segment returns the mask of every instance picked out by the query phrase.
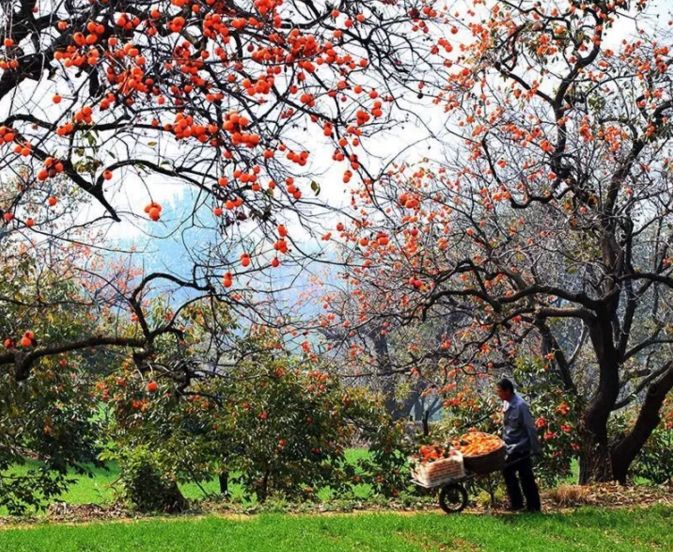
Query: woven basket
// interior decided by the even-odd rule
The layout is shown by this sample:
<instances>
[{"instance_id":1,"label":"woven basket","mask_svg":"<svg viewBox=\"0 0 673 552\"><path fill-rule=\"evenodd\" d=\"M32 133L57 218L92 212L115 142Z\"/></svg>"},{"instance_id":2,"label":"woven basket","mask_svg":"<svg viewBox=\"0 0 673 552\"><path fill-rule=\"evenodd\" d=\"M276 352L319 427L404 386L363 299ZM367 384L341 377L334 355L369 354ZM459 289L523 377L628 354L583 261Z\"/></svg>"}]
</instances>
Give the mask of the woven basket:
<instances>
[{"instance_id":1,"label":"woven basket","mask_svg":"<svg viewBox=\"0 0 673 552\"><path fill-rule=\"evenodd\" d=\"M465 469L480 475L484 475L493 472L502 470L505 464L506 454L505 444L503 443L501 447L489 453L478 456L464 456L463 459Z\"/></svg>"}]
</instances>

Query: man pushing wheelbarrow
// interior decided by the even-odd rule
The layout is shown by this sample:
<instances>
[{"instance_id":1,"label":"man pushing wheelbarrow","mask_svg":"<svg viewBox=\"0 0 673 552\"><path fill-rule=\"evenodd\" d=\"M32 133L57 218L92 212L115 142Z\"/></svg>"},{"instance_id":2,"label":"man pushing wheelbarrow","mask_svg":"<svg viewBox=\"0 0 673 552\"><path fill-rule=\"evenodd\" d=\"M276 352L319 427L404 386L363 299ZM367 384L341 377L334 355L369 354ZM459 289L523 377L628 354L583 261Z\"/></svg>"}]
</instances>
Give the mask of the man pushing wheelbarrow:
<instances>
[{"instance_id":1,"label":"man pushing wheelbarrow","mask_svg":"<svg viewBox=\"0 0 673 552\"><path fill-rule=\"evenodd\" d=\"M503 401L503 439L507 450L506 464L502 471L505 481L510 503L510 510L517 511L524 509L524 496L526 501L525 508L531 512L537 512L541 510L540 498L532 467L531 455L539 453L540 447L534 422L527 403L515 392L513 384L509 379L504 378L497 383L497 394Z\"/></svg>"},{"instance_id":2,"label":"man pushing wheelbarrow","mask_svg":"<svg viewBox=\"0 0 673 552\"><path fill-rule=\"evenodd\" d=\"M497 383L497 394L503 401L503 439L493 435L473 430L468 431L450 446L430 445L421 446L420 453L413 459L415 467L412 471L412 479L417 485L430 489L439 489L439 504L446 513L460 512L467 505L468 499L464 483L476 477L499 471L503 473L510 501L510 509L514 511L527 510L533 512L540 512L540 499L532 468L531 456L540 450L536 429L527 404L514 390L512 382L506 378Z\"/></svg>"}]
</instances>

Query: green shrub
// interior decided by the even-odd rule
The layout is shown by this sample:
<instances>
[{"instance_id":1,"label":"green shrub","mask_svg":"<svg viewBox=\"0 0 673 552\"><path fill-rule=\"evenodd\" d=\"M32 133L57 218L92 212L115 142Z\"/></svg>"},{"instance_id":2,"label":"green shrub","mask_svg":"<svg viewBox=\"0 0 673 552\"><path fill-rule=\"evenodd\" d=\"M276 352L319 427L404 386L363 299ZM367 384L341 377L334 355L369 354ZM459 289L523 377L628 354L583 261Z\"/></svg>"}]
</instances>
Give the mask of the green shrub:
<instances>
[{"instance_id":1,"label":"green shrub","mask_svg":"<svg viewBox=\"0 0 673 552\"><path fill-rule=\"evenodd\" d=\"M0 507L5 508L12 514L21 514L30 509L41 509L51 499L62 493L69 483L68 472L85 473L89 462L95 462L98 427L96 416L96 403L91 394L93 380L91 366L100 358L97 352L87 351L81 354L65 353L36 358L28 374L16 373L19 363L5 365L0 372ZM62 257L54 251L43 260L16 253L15 247L6 247L1 265L0 296L11 299L0 302L0 340L4 352L17 355L17 360L31 354L36 347L48 347L82 339L92 333L100 313L89 308L89 300L82 295L83 286L72 276L72 260L79 254L71 250ZM22 334L25 338L28 329L35 341L27 347L21 344Z\"/></svg>"},{"instance_id":2,"label":"green shrub","mask_svg":"<svg viewBox=\"0 0 673 552\"><path fill-rule=\"evenodd\" d=\"M369 484L373 493L389 497L396 497L403 493L412 490L410 483L410 467L408 461L409 456L416 450L415 444L405 432L404 422L393 422L383 407L379 405L371 408L367 414L361 418L362 428L361 438L368 444L369 454L356 462L360 473L358 481Z\"/></svg>"},{"instance_id":3,"label":"green shrub","mask_svg":"<svg viewBox=\"0 0 673 552\"><path fill-rule=\"evenodd\" d=\"M175 513L184 511L187 507L187 501L182 495L175 480L162 465L159 454L153 453L143 446L132 450L125 451L117 457L120 464L120 478L125 498L140 512L156 512Z\"/></svg>"},{"instance_id":4,"label":"green shrub","mask_svg":"<svg viewBox=\"0 0 673 552\"><path fill-rule=\"evenodd\" d=\"M29 378L18 383L10 372L0 373L0 506L6 508L10 514L24 514L27 510L43 508L48 501L62 493L70 482L67 472L86 473L88 464L96 461L96 442L99 425L95 418L96 402L90 397L88 385L76 365L45 358L39 365L35 366Z\"/></svg>"},{"instance_id":5,"label":"green shrub","mask_svg":"<svg viewBox=\"0 0 673 552\"><path fill-rule=\"evenodd\" d=\"M539 457L535 458L535 473L545 486L551 487L570 476L573 460L578 457L579 445L579 437L577 429L579 424L581 405L577 403L577 397L565 389L557 374L549 369L548 364L538 357L521 357L516 364L513 376L519 385L519 391L528 399L536 425L542 449Z\"/></svg>"}]
</instances>

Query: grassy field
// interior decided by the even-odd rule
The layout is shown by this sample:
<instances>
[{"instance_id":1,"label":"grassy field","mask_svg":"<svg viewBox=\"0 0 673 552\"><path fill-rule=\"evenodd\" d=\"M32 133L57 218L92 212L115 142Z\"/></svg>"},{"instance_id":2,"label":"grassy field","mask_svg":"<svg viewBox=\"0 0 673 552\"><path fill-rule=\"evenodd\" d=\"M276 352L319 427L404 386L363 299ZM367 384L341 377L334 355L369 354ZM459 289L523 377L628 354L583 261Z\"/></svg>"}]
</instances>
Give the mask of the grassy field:
<instances>
[{"instance_id":1,"label":"grassy field","mask_svg":"<svg viewBox=\"0 0 673 552\"><path fill-rule=\"evenodd\" d=\"M59 499L70 504L93 504L106 505L114 501L115 495L114 482L119 476L118 466L111 464L106 469L102 468L93 469L93 477L78 475L72 476L75 481ZM198 485L193 483L181 485L181 490L188 499L197 500L205 497L209 494L217 495L219 491L219 485L216 479ZM367 499L370 495L370 490L368 485L363 484L355 487L354 492L354 498ZM354 462L368 453L365 449L349 449L346 453L349 461ZM230 487L232 501L244 502L242 489L239 485L233 484ZM330 489L321 489L318 494L323 501L330 498ZM577 481L577 467L575 462L573 466L573 474L568 478L568 482L573 483ZM0 514L5 514L1 510Z\"/></svg>"},{"instance_id":2,"label":"grassy field","mask_svg":"<svg viewBox=\"0 0 673 552\"><path fill-rule=\"evenodd\" d=\"M273 552L294 551L328 552L347 551L526 551L624 551L673 550L673 533L670 528L673 517L673 510L660 507L635 511L583 509L569 514L501 516L447 515L431 513L408 515L393 514L292 515L270 514L236 520L215 517L159 519L134 522L76 525L42 525L28 528L0 530L0 550L16 552L57 552L178 551L182 552L237 551Z\"/></svg>"}]
</instances>

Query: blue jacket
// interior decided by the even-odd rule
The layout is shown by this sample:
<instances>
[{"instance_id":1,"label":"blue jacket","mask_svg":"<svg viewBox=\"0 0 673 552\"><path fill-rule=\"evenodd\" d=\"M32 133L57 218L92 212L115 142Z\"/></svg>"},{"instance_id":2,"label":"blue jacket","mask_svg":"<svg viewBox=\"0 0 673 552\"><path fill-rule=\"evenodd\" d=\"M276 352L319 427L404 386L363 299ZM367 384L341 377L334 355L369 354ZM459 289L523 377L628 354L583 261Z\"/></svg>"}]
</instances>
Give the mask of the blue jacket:
<instances>
[{"instance_id":1,"label":"blue jacket","mask_svg":"<svg viewBox=\"0 0 673 552\"><path fill-rule=\"evenodd\" d=\"M514 394L510 401L504 401L503 408L503 440L505 441L508 455L512 455L512 453L523 454L531 452L535 453L540 450L540 446L534 421L527 403L518 395Z\"/></svg>"}]
</instances>

